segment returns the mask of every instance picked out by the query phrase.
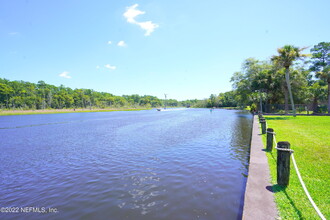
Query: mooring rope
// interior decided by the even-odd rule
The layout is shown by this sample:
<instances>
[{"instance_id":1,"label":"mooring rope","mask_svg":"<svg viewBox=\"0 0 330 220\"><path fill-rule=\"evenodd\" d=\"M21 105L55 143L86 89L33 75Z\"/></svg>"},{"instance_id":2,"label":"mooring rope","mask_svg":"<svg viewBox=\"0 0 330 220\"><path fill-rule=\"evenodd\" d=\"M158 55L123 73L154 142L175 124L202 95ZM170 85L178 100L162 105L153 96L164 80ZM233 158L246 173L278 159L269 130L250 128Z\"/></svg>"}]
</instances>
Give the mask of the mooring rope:
<instances>
[{"instance_id":1,"label":"mooring rope","mask_svg":"<svg viewBox=\"0 0 330 220\"><path fill-rule=\"evenodd\" d=\"M326 220L326 219L317 206L314 202L307 189L303 181L298 168L293 154L292 155L292 159L297 175L304 190L306 195L307 195L307 196L313 207L319 216L322 220Z\"/></svg>"},{"instance_id":2,"label":"mooring rope","mask_svg":"<svg viewBox=\"0 0 330 220\"><path fill-rule=\"evenodd\" d=\"M275 131L273 137L274 141L273 146L275 144L277 148L277 145L276 136Z\"/></svg>"},{"instance_id":3,"label":"mooring rope","mask_svg":"<svg viewBox=\"0 0 330 220\"><path fill-rule=\"evenodd\" d=\"M297 165L295 160L293 152L295 152L291 149L279 148L277 147L276 136L274 132L273 139L274 137L274 142L276 146L276 149L279 150L283 151L287 151L291 152L292 160L293 163L299 180L303 188L305 193L313 207L319 216L322 220L326 220L326 219L317 206L310 195L301 176Z\"/></svg>"},{"instance_id":4,"label":"mooring rope","mask_svg":"<svg viewBox=\"0 0 330 220\"><path fill-rule=\"evenodd\" d=\"M275 149L282 151L285 151L293 153L295 151L291 149L281 148L276 147Z\"/></svg>"},{"instance_id":5,"label":"mooring rope","mask_svg":"<svg viewBox=\"0 0 330 220\"><path fill-rule=\"evenodd\" d=\"M273 132L267 131L265 132L275 135L277 133Z\"/></svg>"}]
</instances>

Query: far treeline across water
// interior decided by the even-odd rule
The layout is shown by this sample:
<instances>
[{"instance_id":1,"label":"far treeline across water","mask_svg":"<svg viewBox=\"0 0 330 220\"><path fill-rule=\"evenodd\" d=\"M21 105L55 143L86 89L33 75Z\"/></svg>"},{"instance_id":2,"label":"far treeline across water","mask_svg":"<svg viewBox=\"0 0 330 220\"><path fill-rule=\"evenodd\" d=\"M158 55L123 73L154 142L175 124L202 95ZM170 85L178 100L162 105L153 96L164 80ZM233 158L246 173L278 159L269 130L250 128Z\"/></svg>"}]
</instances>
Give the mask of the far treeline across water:
<instances>
[{"instance_id":1,"label":"far treeline across water","mask_svg":"<svg viewBox=\"0 0 330 220\"><path fill-rule=\"evenodd\" d=\"M210 98L200 103L200 107L218 107L222 105L224 100L231 103L234 106L250 106L252 110L261 110L262 105L262 112L284 113L289 113L289 110L295 109L297 113L303 113L307 110L316 113L330 113L330 42L322 42L310 48L310 53L305 52L308 48L301 48L290 45L286 45L278 49L278 54L272 56L270 60L261 61L253 58L248 58L243 62L241 71L234 73L231 79L233 86L233 91L228 92L217 95L211 95ZM291 104L294 104L294 109Z\"/></svg>"},{"instance_id":2,"label":"far treeline across water","mask_svg":"<svg viewBox=\"0 0 330 220\"><path fill-rule=\"evenodd\" d=\"M0 105L1 109L11 110L50 109L61 109L84 108L122 108L126 107L133 108L137 108L141 107L146 108L158 107L164 105L164 101L154 96L146 95L142 96L134 94L135 95L129 95L117 96L110 93L102 92L98 92L91 89L73 89L63 86L56 86L48 84L43 81L39 81L37 84L23 81L12 81L0 78ZM178 107L182 106L189 107L196 104L197 100L178 101L174 99L168 99L165 104L169 107Z\"/></svg>"}]
</instances>

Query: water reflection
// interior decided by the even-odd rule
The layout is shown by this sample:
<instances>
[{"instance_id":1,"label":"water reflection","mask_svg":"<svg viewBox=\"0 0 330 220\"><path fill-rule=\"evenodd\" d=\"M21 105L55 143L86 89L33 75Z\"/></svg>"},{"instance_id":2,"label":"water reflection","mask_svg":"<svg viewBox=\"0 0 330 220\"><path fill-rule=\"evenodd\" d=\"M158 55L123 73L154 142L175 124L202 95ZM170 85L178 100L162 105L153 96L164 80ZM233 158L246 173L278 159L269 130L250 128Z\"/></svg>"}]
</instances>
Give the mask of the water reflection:
<instances>
[{"instance_id":1,"label":"water reflection","mask_svg":"<svg viewBox=\"0 0 330 220\"><path fill-rule=\"evenodd\" d=\"M246 165L245 160L249 154L249 150L251 138L252 130L252 123L251 125L252 116L247 112L236 112L238 115L233 122L231 130L236 134L231 136L231 142L230 146L233 151L232 152L232 156L240 160L243 164L244 165Z\"/></svg>"}]
</instances>

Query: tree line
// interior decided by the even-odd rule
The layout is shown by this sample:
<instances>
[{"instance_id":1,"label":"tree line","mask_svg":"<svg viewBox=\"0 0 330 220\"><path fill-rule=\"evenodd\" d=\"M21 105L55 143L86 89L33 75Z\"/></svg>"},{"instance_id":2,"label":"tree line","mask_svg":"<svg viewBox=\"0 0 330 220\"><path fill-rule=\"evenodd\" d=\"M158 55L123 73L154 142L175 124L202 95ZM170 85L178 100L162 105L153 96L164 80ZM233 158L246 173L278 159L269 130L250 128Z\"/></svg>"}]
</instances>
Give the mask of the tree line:
<instances>
[{"instance_id":1,"label":"tree line","mask_svg":"<svg viewBox=\"0 0 330 220\"><path fill-rule=\"evenodd\" d=\"M56 86L48 84L43 81L39 81L38 83L34 83L22 81L11 81L7 79L0 78L0 105L1 109L22 109L26 110L31 109L54 109L77 108L119 108L126 107L137 108L141 107L146 108L158 107L163 106L165 101L154 96L148 95L141 96L136 94L130 95L117 96L106 92L100 92L89 89L73 89L63 86ZM178 101L174 99L168 99L165 104L169 107L177 107L182 106L189 107L195 104L197 100Z\"/></svg>"},{"instance_id":2,"label":"tree line","mask_svg":"<svg viewBox=\"0 0 330 220\"><path fill-rule=\"evenodd\" d=\"M297 110L305 110L307 105L311 107L314 112L330 113L330 42L321 42L311 48L309 54L302 53L308 48L299 48L289 44L277 49L278 54L274 55L268 60L258 60L254 58L245 59L242 65L241 71L235 72L231 79L233 87L233 91L216 95L211 95L209 99L205 100L200 104L206 107L220 107L227 106L223 100L231 100L231 106L251 106L251 110L261 110L271 112L282 111L287 114L290 110L295 116L297 109L296 104L304 104L304 109L300 109L299 105ZM280 108L283 104L283 109Z\"/></svg>"},{"instance_id":3,"label":"tree line","mask_svg":"<svg viewBox=\"0 0 330 220\"><path fill-rule=\"evenodd\" d=\"M250 106L251 110L260 110L268 112L278 112L289 113L289 109L295 114L297 110L306 110L306 106L311 106L313 111L325 113L330 111L330 42L321 42L311 48L309 55L302 52L308 48L301 48L291 45L287 45L277 50L278 54L274 55L268 60L258 60L254 58L245 59L242 65L241 71L235 72L231 78L233 90L228 92L217 94L212 94L208 99L202 100L193 99L195 100L178 101L174 99L165 100L168 107L178 107L182 106L187 107L241 107ZM135 108L142 107L147 108L163 106L165 101L154 96L147 95L141 96L136 94L119 96L104 92L98 92L91 89L73 89L63 86L56 86L48 84L43 81L36 83L21 81L11 81L6 79L0 78L0 109L39 109L88 108L112 108L131 107ZM301 109L302 107L295 104L301 104L306 105Z\"/></svg>"}]
</instances>

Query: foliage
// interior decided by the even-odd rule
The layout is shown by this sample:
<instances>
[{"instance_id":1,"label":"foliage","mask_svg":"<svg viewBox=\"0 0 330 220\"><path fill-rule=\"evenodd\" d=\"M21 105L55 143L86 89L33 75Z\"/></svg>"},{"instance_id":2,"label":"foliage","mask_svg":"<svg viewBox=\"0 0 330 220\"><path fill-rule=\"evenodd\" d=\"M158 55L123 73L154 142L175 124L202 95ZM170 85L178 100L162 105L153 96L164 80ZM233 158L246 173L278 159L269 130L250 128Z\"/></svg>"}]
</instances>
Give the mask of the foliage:
<instances>
[{"instance_id":1,"label":"foliage","mask_svg":"<svg viewBox=\"0 0 330 220\"><path fill-rule=\"evenodd\" d=\"M311 70L315 72L322 72L327 68L330 66L330 42L321 42L313 47L311 50L312 54L312 63Z\"/></svg>"},{"instance_id":2,"label":"foliage","mask_svg":"<svg viewBox=\"0 0 330 220\"><path fill-rule=\"evenodd\" d=\"M257 107L254 103L250 106L249 110L252 112L253 112L257 111Z\"/></svg>"},{"instance_id":3,"label":"foliage","mask_svg":"<svg viewBox=\"0 0 330 220\"><path fill-rule=\"evenodd\" d=\"M330 113L330 42L321 42L313 47L311 50L312 54L312 64L310 68L311 71L315 72L315 76L326 83L327 83L328 89L328 95L327 93L328 99L328 113Z\"/></svg>"},{"instance_id":4,"label":"foliage","mask_svg":"<svg viewBox=\"0 0 330 220\"><path fill-rule=\"evenodd\" d=\"M116 108L131 107L136 108L141 107L146 108L163 106L163 101L154 96L147 95L141 96L136 94L130 95L116 96L110 93L99 92L89 89L72 89L62 85L58 87L48 84L43 81L39 81L37 84L23 81L12 81L0 78L0 107L3 109L19 109L23 110L34 109L67 109L80 108L84 109L88 108L90 109L95 108ZM174 107L190 105L198 101L189 100L182 102L180 102L174 99L167 100L168 106Z\"/></svg>"},{"instance_id":5,"label":"foliage","mask_svg":"<svg viewBox=\"0 0 330 220\"><path fill-rule=\"evenodd\" d=\"M278 49L278 55L273 56L269 61L260 61L253 58L249 58L244 61L242 65L241 71L234 73L231 79L235 95L234 98L238 106L256 106L259 111L261 110L267 112L275 111L279 107L279 104L285 104L285 113L289 113L288 101L291 93L292 103L307 104L313 104L314 113L319 112L319 105L324 104L326 95L326 89L327 79L330 83L328 76L330 68L328 69L330 61L329 54L330 48L329 43L324 42L315 46L311 51L313 53L312 58L312 67L307 67L308 60L306 60L307 55L301 54L302 50L307 48L299 48L291 45L287 45ZM330 108L330 90L328 85L328 108ZM313 75L313 71L318 71L318 73ZM304 62L297 62L304 58ZM263 109L260 109L260 101ZM295 111L294 105L291 109Z\"/></svg>"},{"instance_id":6,"label":"foliage","mask_svg":"<svg viewBox=\"0 0 330 220\"><path fill-rule=\"evenodd\" d=\"M283 66L284 68L288 68L293 65L293 62L299 58L307 56L300 53L307 48L299 48L292 45L286 45L281 48L279 48L277 49L278 55L273 56L271 59L273 62L280 66Z\"/></svg>"},{"instance_id":7,"label":"foliage","mask_svg":"<svg viewBox=\"0 0 330 220\"><path fill-rule=\"evenodd\" d=\"M212 94L211 94L209 99L201 100L197 101L195 105L193 105L194 107L203 108L211 108L215 107L219 108L226 107L236 107L237 105L235 98L236 95L234 91L230 91L228 92L218 94L220 95Z\"/></svg>"}]
</instances>

